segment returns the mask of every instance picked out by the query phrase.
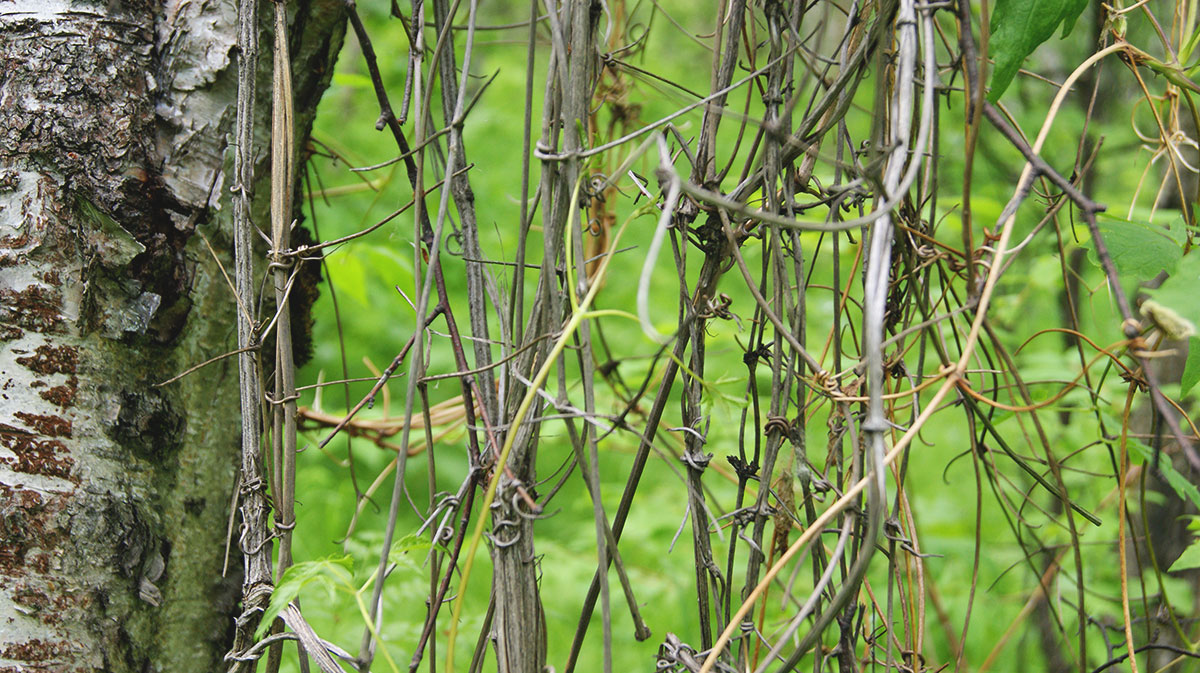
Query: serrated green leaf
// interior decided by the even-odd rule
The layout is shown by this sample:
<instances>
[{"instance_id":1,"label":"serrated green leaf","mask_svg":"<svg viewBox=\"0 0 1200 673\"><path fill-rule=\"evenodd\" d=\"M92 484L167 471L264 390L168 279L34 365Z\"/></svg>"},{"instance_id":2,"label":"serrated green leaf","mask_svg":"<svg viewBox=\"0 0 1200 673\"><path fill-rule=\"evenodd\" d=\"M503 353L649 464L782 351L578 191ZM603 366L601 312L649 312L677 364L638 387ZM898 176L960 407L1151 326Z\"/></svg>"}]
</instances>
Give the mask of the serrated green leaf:
<instances>
[{"instance_id":1,"label":"serrated green leaf","mask_svg":"<svg viewBox=\"0 0 1200 673\"><path fill-rule=\"evenodd\" d=\"M1145 291L1152 298L1142 304L1141 312L1172 338L1185 338L1195 335L1200 324L1200 300L1197 296L1197 288L1200 288L1200 254L1188 254L1180 260L1175 271L1171 275L1159 288Z\"/></svg>"},{"instance_id":2,"label":"serrated green leaf","mask_svg":"<svg viewBox=\"0 0 1200 673\"><path fill-rule=\"evenodd\" d=\"M1181 378L1181 384L1180 396L1184 397L1200 379L1200 338L1193 337L1188 340L1188 353Z\"/></svg>"},{"instance_id":3,"label":"serrated green leaf","mask_svg":"<svg viewBox=\"0 0 1200 673\"><path fill-rule=\"evenodd\" d=\"M1191 502L1200 508L1200 489L1186 477L1180 474L1174 467L1169 459L1165 459L1160 456L1158 466L1168 484L1180 499ZM1141 462L1148 463L1154 459L1154 450L1145 444L1132 438L1127 438L1127 445L1130 450L1131 459L1136 456L1141 458Z\"/></svg>"},{"instance_id":4,"label":"serrated green leaf","mask_svg":"<svg viewBox=\"0 0 1200 673\"><path fill-rule=\"evenodd\" d=\"M1190 544L1176 560L1172 564L1167 572L1175 572L1189 569L1200 568L1200 537L1193 540Z\"/></svg>"},{"instance_id":5,"label":"serrated green leaf","mask_svg":"<svg viewBox=\"0 0 1200 673\"><path fill-rule=\"evenodd\" d=\"M1051 37L1060 24L1063 28L1062 37L1066 37L1071 31L1080 15L1087 5L1087 0L996 0L991 22L990 54L996 63L991 76L989 100L995 103L1010 84L1025 59L1040 45Z\"/></svg>"},{"instance_id":6,"label":"serrated green leaf","mask_svg":"<svg viewBox=\"0 0 1200 673\"><path fill-rule=\"evenodd\" d=\"M1122 281L1148 281L1163 271L1173 274L1182 255L1181 243L1176 240L1169 231L1159 226L1102 215L1097 219L1097 226L1118 274ZM1099 269L1100 262L1095 250L1094 242L1088 242L1089 260Z\"/></svg>"},{"instance_id":7,"label":"serrated green leaf","mask_svg":"<svg viewBox=\"0 0 1200 673\"><path fill-rule=\"evenodd\" d=\"M350 583L350 570L354 562L350 556L338 556L312 561L298 563L288 568L272 593L269 603L255 634L255 638L262 638L270 628L272 624L290 602L297 598L304 587L315 582L334 588L340 587L353 589Z\"/></svg>"},{"instance_id":8,"label":"serrated green leaf","mask_svg":"<svg viewBox=\"0 0 1200 673\"><path fill-rule=\"evenodd\" d=\"M429 540L421 536L414 534L408 534L393 543L389 556L389 561L395 563L399 563L404 561L404 556L410 552L417 551L425 551L430 549L434 546Z\"/></svg>"}]
</instances>

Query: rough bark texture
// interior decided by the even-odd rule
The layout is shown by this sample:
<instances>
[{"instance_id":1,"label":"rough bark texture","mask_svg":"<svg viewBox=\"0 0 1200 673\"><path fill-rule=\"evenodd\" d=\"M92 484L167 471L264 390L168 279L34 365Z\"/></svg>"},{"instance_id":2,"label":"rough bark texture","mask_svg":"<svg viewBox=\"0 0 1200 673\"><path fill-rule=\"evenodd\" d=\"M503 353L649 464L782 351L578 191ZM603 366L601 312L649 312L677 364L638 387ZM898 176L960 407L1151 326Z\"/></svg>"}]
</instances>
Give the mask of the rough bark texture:
<instances>
[{"instance_id":1,"label":"rough bark texture","mask_svg":"<svg viewBox=\"0 0 1200 673\"><path fill-rule=\"evenodd\" d=\"M226 359L161 389L152 385L233 347L233 296L201 234L230 268L227 170L235 97L235 8L232 3L140 0L102 4L48 0L17 0L0 3L0 349L0 671L216 671L229 644L238 578L220 576L238 446L236 359ZM293 12L300 39L294 49L299 139L302 143L341 40L340 5L322 0L297 4Z\"/></svg>"}]
</instances>

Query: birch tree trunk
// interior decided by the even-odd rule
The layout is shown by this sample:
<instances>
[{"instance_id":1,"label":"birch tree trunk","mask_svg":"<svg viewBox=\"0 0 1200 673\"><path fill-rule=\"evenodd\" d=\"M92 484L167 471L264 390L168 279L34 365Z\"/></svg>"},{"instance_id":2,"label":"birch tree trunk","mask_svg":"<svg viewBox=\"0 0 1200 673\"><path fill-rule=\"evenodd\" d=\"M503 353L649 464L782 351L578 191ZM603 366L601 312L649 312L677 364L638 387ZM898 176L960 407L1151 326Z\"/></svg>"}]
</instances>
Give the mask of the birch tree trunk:
<instances>
[{"instance_id":1,"label":"birch tree trunk","mask_svg":"<svg viewBox=\"0 0 1200 673\"><path fill-rule=\"evenodd\" d=\"M233 557L222 575L239 437L236 358L221 360L164 387L154 385L234 347L235 300L218 264L231 268L229 171L236 88L236 6L232 2L6 0L0 1L0 297L0 671L220 671L232 632L241 560ZM319 94L325 88L342 37L341 3L311 0L291 6L298 142L303 146ZM260 81L269 82L270 59L262 59ZM265 148L267 95L260 111Z\"/></svg>"}]
</instances>

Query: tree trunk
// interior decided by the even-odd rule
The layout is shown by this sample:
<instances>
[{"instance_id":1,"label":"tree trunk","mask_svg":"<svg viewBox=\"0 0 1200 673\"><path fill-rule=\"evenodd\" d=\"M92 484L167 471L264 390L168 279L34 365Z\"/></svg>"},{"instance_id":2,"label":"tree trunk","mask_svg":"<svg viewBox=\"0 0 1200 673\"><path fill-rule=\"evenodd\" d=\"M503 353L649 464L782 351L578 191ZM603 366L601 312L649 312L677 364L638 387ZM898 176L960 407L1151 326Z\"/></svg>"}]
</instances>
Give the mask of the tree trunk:
<instances>
[{"instance_id":1,"label":"tree trunk","mask_svg":"<svg viewBox=\"0 0 1200 673\"><path fill-rule=\"evenodd\" d=\"M231 269L229 170L236 87L235 4L111 0L108 5L42 0L14 0L0 5L0 263L0 671L219 671L232 634L240 561L233 557L222 574L239 439L236 358L221 360L164 387L154 385L234 347L235 303L219 264ZM340 3L318 0L293 5L297 138L303 146L319 94L325 88L342 36ZM270 59L263 59L261 81L269 81ZM260 112L265 140L267 95Z\"/></svg>"}]
</instances>

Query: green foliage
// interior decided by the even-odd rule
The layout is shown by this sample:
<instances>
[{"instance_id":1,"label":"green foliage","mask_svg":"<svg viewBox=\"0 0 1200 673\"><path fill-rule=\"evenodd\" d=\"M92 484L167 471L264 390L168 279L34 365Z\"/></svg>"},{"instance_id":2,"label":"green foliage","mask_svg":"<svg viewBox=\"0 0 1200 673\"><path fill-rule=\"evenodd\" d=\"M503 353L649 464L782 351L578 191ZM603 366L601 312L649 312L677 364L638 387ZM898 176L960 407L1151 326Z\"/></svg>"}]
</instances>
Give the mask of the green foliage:
<instances>
[{"instance_id":1,"label":"green foliage","mask_svg":"<svg viewBox=\"0 0 1200 673\"><path fill-rule=\"evenodd\" d=\"M996 102L1008 87L1025 59L1040 45L1048 40L1061 24L1063 38L1070 33L1083 10L1087 7L1087 0L997 0L993 7L989 47L990 55L995 62L990 81L989 101Z\"/></svg>"},{"instance_id":2,"label":"green foliage","mask_svg":"<svg viewBox=\"0 0 1200 673\"><path fill-rule=\"evenodd\" d=\"M353 554L341 554L310 561L299 562L286 569L281 580L272 593L271 599L255 636L261 638L269 629L271 624L291 602L300 597L302 591L314 584L326 589L326 600L334 600L339 593L357 603L358 596L374 582L373 574L363 583L355 582L356 564ZM389 563L412 570L412 565L407 557L408 553L429 550L434 546L428 540L411 533L394 542L389 556ZM369 558L368 553L362 553L363 558Z\"/></svg>"},{"instance_id":3,"label":"green foliage","mask_svg":"<svg viewBox=\"0 0 1200 673\"><path fill-rule=\"evenodd\" d=\"M314 583L324 587L331 594L335 591L354 591L351 572L353 565L353 560L349 555L329 557L317 560L297 563L287 569L272 593L270 601L256 632L256 638L262 638L270 628L275 620L289 604L299 596L302 589Z\"/></svg>"},{"instance_id":4,"label":"green foliage","mask_svg":"<svg viewBox=\"0 0 1200 673\"><path fill-rule=\"evenodd\" d=\"M1149 223L1127 220L1103 213L1097 216L1097 226L1120 278L1124 281L1144 282L1152 279L1161 272L1173 273L1183 253L1180 240L1171 233L1183 231L1180 227L1170 230ZM1097 268L1102 268L1093 241L1088 241L1089 259Z\"/></svg>"},{"instance_id":5,"label":"green foliage","mask_svg":"<svg viewBox=\"0 0 1200 673\"><path fill-rule=\"evenodd\" d=\"M1188 354L1182 374L1180 386L1181 385L1180 396L1185 397L1200 379L1200 338L1193 337L1188 340Z\"/></svg>"},{"instance_id":6,"label":"green foliage","mask_svg":"<svg viewBox=\"0 0 1200 673\"><path fill-rule=\"evenodd\" d=\"M1165 459L1160 456L1157 466L1165 478L1171 488L1179 498L1200 507L1200 489L1187 477L1177 471L1169 459ZM1133 438L1127 438L1126 442L1131 451L1131 457L1141 458L1138 462L1150 463L1155 458L1155 452L1152 448Z\"/></svg>"},{"instance_id":7,"label":"green foliage","mask_svg":"<svg viewBox=\"0 0 1200 673\"><path fill-rule=\"evenodd\" d=\"M1188 528L1193 533L1193 539L1188 546L1172 564L1169 569L1169 572L1176 572L1184 570L1200 568L1200 535L1196 535L1200 528L1200 517L1196 516L1188 516L1189 524Z\"/></svg>"},{"instance_id":8,"label":"green foliage","mask_svg":"<svg viewBox=\"0 0 1200 673\"><path fill-rule=\"evenodd\" d=\"M1200 301L1197 301L1197 288L1200 288L1200 254L1193 253L1186 256L1179 262L1177 270L1159 288L1146 291L1152 298L1142 304L1142 312L1149 318L1171 338L1180 339L1189 337L1197 333L1197 326L1200 322Z\"/></svg>"}]
</instances>

